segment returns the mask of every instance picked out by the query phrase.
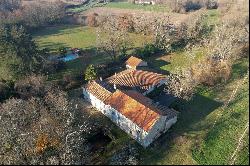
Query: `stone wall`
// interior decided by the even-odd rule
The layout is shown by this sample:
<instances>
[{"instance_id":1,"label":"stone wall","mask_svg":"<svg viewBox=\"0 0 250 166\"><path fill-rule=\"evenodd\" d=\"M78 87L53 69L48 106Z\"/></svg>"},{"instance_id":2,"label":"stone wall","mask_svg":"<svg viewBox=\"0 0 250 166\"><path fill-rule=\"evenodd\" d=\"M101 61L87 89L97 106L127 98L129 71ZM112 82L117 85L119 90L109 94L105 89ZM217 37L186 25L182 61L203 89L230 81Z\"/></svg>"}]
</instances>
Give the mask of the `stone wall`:
<instances>
[{"instance_id":1,"label":"stone wall","mask_svg":"<svg viewBox=\"0 0 250 166\"><path fill-rule=\"evenodd\" d=\"M89 101L89 102L106 116L109 118L118 126L129 135L144 147L146 147L149 145L163 133L167 131L177 120L177 117L171 118L173 119L168 119L167 116L161 116L160 118L155 124L149 132L144 131L143 129L138 126L133 122L118 111L113 108L109 105L105 105L102 101L98 99L90 93L83 88L83 94L85 99Z\"/></svg>"}]
</instances>

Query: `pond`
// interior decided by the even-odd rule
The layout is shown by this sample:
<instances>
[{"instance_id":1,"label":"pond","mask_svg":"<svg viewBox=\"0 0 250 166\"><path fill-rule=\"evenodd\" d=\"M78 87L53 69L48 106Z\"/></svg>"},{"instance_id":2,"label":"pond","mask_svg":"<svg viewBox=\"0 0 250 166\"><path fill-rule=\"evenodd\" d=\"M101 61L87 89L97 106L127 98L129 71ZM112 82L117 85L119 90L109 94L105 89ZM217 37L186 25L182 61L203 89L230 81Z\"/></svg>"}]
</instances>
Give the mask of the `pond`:
<instances>
[{"instance_id":1,"label":"pond","mask_svg":"<svg viewBox=\"0 0 250 166\"><path fill-rule=\"evenodd\" d=\"M58 59L61 60L65 62L67 62L78 58L79 57L78 54L74 54L73 53L69 54L65 55L67 56L61 57Z\"/></svg>"}]
</instances>

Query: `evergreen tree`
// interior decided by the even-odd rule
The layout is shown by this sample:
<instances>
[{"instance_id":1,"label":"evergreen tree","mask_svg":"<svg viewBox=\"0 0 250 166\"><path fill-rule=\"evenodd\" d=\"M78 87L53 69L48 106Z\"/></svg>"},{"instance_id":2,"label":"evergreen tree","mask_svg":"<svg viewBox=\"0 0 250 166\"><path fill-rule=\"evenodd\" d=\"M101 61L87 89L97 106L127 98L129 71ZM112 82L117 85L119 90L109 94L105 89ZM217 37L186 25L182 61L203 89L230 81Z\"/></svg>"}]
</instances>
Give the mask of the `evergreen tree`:
<instances>
[{"instance_id":1,"label":"evergreen tree","mask_svg":"<svg viewBox=\"0 0 250 166\"><path fill-rule=\"evenodd\" d=\"M90 81L88 80L93 80L97 78L97 73L95 68L93 64L92 64L88 66L85 72L85 80Z\"/></svg>"}]
</instances>

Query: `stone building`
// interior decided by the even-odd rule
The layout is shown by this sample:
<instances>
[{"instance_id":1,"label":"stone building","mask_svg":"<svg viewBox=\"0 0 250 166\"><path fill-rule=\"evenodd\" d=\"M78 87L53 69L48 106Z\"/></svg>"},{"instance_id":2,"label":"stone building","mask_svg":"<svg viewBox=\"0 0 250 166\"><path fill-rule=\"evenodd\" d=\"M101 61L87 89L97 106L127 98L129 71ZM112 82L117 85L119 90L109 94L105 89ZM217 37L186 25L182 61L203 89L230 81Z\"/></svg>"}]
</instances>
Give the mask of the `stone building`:
<instances>
[{"instance_id":1,"label":"stone building","mask_svg":"<svg viewBox=\"0 0 250 166\"><path fill-rule=\"evenodd\" d=\"M110 118L113 122L123 130L144 147L148 146L163 133L167 131L177 120L177 112L174 110L164 106L158 104L153 102L149 97L143 96L152 91L157 87L161 86L166 81L166 77L160 74L155 73L147 71L128 69L112 76L104 80L98 80L92 81L87 84L83 87L83 92L84 98L105 115Z\"/></svg>"}]
</instances>

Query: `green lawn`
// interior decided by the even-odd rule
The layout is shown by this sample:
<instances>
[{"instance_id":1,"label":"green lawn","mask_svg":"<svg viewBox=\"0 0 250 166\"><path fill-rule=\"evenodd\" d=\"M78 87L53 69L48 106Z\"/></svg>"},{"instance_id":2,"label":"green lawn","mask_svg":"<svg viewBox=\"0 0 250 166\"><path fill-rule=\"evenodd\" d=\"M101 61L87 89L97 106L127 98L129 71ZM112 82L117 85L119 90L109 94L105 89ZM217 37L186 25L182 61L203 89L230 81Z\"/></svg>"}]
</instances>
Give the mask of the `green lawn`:
<instances>
[{"instance_id":1,"label":"green lawn","mask_svg":"<svg viewBox=\"0 0 250 166\"><path fill-rule=\"evenodd\" d=\"M169 8L167 6L163 5L150 5L134 4L126 2L111 2L107 4L103 7L112 8L124 9L141 10L145 11L162 12L169 12Z\"/></svg>"},{"instance_id":2,"label":"green lawn","mask_svg":"<svg viewBox=\"0 0 250 166\"><path fill-rule=\"evenodd\" d=\"M59 47L64 46L70 48L70 47L83 48L83 49L88 48L95 47L96 43L96 28L85 26L63 25L65 26L48 27L41 30L36 33L33 34L34 39L41 48L48 48L53 51L57 51ZM131 39L134 45L134 47L140 47L142 46L144 42L150 42L152 37L148 36L142 36L144 35L130 33L129 36Z\"/></svg>"},{"instance_id":3,"label":"green lawn","mask_svg":"<svg viewBox=\"0 0 250 166\"><path fill-rule=\"evenodd\" d=\"M78 48L87 49L95 47L96 43L96 29L92 27L83 26L63 25L65 26L48 27L41 30L33 34L34 39L40 48L47 48L51 50L51 53L56 53L59 47L63 46L69 48ZM84 56L72 61L66 63L66 69L50 76L51 79L57 79L62 78L63 75L67 74L71 75L72 74L82 74L82 73L88 64L98 64L110 61L110 57L97 56L93 55ZM145 36L143 35L130 33L129 36L133 44L132 49L136 47L141 47L144 43L149 42L153 39L149 36Z\"/></svg>"},{"instance_id":4,"label":"green lawn","mask_svg":"<svg viewBox=\"0 0 250 166\"><path fill-rule=\"evenodd\" d=\"M206 50L203 48L197 48L199 49L195 49L188 53L185 51L180 51L169 54L156 57L152 56L146 59L149 63L150 67L155 69L158 70L168 71L174 73L179 69L185 68L196 62L200 59L206 54Z\"/></svg>"},{"instance_id":5,"label":"green lawn","mask_svg":"<svg viewBox=\"0 0 250 166\"><path fill-rule=\"evenodd\" d=\"M34 39L38 44L41 48L48 48L53 51L57 51L59 47L64 46L70 48L70 47L85 48L93 47L95 45L96 39L96 32L94 28L70 25L64 25L66 26L48 27L43 29L33 34Z\"/></svg>"}]
</instances>

